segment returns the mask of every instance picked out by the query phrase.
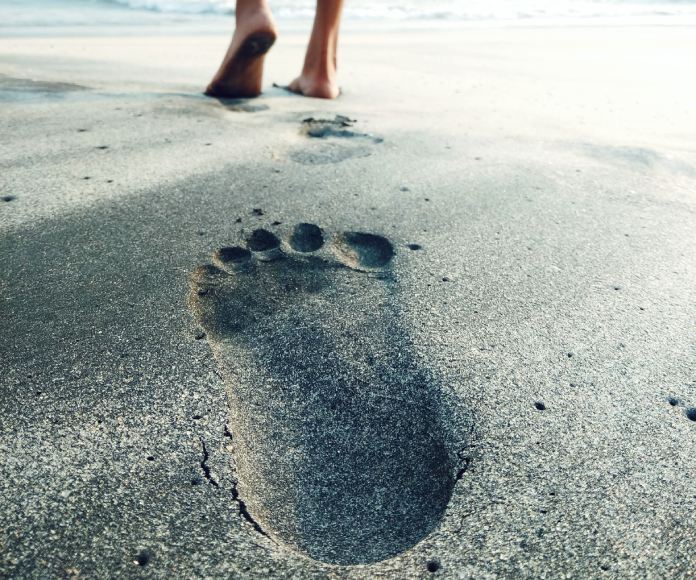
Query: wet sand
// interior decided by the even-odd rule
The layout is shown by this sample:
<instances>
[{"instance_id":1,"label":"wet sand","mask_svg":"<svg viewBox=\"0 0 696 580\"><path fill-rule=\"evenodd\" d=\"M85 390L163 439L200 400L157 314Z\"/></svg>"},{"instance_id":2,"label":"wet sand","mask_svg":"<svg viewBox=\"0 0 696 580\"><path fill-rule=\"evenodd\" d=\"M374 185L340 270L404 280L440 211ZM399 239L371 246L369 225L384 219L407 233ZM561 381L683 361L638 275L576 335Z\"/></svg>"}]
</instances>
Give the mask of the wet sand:
<instances>
[{"instance_id":1,"label":"wet sand","mask_svg":"<svg viewBox=\"0 0 696 580\"><path fill-rule=\"evenodd\" d=\"M267 90L258 100L223 102L201 96L228 39L222 35L87 35L0 39L0 305L0 515L1 576L303 577L396 577L683 576L694 568L696 536L690 515L696 501L696 329L692 321L696 296L696 172L694 79L684 55L695 52L696 36L690 27L473 28L345 35L341 63L343 94L335 103L303 99L270 85L289 82L302 60L303 38L283 35L267 59ZM200 266L215 276L200 296ZM345 232L374 234L368 243ZM245 271L228 264L243 255Z\"/></svg>"}]
</instances>

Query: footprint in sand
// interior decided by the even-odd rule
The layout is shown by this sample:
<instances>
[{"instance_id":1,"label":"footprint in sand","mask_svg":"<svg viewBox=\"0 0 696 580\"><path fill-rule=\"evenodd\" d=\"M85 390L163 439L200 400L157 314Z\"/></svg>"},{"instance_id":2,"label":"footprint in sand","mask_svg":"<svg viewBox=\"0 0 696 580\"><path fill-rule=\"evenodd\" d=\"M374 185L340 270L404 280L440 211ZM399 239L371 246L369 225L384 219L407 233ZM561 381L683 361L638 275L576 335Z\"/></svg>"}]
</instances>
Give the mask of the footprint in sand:
<instances>
[{"instance_id":1,"label":"footprint in sand","mask_svg":"<svg viewBox=\"0 0 696 580\"><path fill-rule=\"evenodd\" d=\"M336 115L334 119L326 119L310 117L303 120L300 133L311 139L313 143L293 151L289 156L293 161L306 165L319 165L333 163L338 163L351 158L371 156L373 149L373 145L382 143L384 139L365 133L359 132L354 129L355 120L342 115Z\"/></svg>"},{"instance_id":2,"label":"footprint in sand","mask_svg":"<svg viewBox=\"0 0 696 580\"><path fill-rule=\"evenodd\" d=\"M246 247L224 247L213 253L213 265L200 266L192 276L191 307L204 330L228 386L240 495L253 518L266 533L290 547L317 560L343 565L379 561L409 549L436 527L443 514L455 483L456 457L446 446L444 426L448 420L439 398L440 387L433 373L417 363L398 308L395 275L389 267L396 254L390 241L376 234L352 232L337 234L329 241L325 232L314 224L298 224L285 242L263 228L255 230L246 240Z\"/></svg>"},{"instance_id":3,"label":"footprint in sand","mask_svg":"<svg viewBox=\"0 0 696 580\"><path fill-rule=\"evenodd\" d=\"M228 110L234 112L255 113L269 110L271 108L266 104L254 103L247 99L216 98L217 101Z\"/></svg>"},{"instance_id":4,"label":"footprint in sand","mask_svg":"<svg viewBox=\"0 0 696 580\"><path fill-rule=\"evenodd\" d=\"M85 86L71 83L55 82L16 77L0 74L0 101L16 100L18 98L26 99L32 95L37 98L45 98L46 96L61 97L68 93L91 90Z\"/></svg>"}]
</instances>

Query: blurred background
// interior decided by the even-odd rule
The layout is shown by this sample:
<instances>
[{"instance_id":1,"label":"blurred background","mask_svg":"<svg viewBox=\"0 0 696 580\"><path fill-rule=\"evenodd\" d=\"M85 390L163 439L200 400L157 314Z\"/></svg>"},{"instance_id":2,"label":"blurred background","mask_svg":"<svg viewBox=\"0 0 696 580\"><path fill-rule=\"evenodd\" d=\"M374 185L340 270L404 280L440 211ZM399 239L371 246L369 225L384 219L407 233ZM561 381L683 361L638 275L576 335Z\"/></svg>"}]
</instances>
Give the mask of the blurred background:
<instances>
[{"instance_id":1,"label":"blurred background","mask_svg":"<svg viewBox=\"0 0 696 580\"><path fill-rule=\"evenodd\" d=\"M467 22L473 23L546 24L596 24L604 22L611 24L688 24L696 22L696 0L434 0L425 2L417 0L347 0L345 10L345 24L349 27L389 26L445 26ZM211 26L230 22L225 18L234 13L234 0L0 0L0 34L17 33L16 27L79 26L104 24L145 25L167 26L177 24ZM290 26L294 23L301 25L313 17L314 5L313 0L272 0L271 5L278 20Z\"/></svg>"}]
</instances>

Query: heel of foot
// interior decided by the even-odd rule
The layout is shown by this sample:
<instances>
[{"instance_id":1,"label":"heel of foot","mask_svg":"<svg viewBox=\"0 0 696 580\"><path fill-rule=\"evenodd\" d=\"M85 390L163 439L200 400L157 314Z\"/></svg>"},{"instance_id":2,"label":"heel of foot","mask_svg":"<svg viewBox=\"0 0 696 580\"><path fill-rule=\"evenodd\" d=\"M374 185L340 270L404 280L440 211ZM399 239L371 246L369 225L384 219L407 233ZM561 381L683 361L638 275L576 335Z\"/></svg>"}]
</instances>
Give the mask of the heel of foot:
<instances>
[{"instance_id":1,"label":"heel of foot","mask_svg":"<svg viewBox=\"0 0 696 580\"><path fill-rule=\"evenodd\" d=\"M274 44L276 38L274 34L268 33L258 33L252 35L245 40L240 50L240 55L249 58L260 56L266 54Z\"/></svg>"}]
</instances>

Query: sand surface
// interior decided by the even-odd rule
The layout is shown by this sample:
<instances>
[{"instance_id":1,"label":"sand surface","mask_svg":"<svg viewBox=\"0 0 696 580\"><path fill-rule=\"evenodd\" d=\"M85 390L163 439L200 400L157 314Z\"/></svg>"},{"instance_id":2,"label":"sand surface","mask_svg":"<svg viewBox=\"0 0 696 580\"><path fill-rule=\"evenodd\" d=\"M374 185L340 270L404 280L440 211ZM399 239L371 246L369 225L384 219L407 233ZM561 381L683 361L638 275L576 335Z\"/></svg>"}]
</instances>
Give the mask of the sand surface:
<instances>
[{"instance_id":1,"label":"sand surface","mask_svg":"<svg viewBox=\"0 0 696 580\"><path fill-rule=\"evenodd\" d=\"M335 103L303 99L270 87L290 80L302 61L303 37L284 35L268 57L266 94L250 102L223 103L200 96L227 43L225 34L144 34L140 31L0 38L0 576L15 577L564 577L679 577L693 573L696 556L696 324L696 107L696 76L687 54L696 54L696 29L685 27L472 28L344 35L341 76L344 93ZM255 251L253 270L226 274L198 295L195 277L220 248L240 245L258 227L274 233L288 257L273 261ZM292 236L296 223L317 224L326 242L310 252ZM355 250L344 232L368 232L389 243L393 257L381 246ZM339 115L355 121L308 126L306 118L334 120Z\"/></svg>"}]
</instances>

